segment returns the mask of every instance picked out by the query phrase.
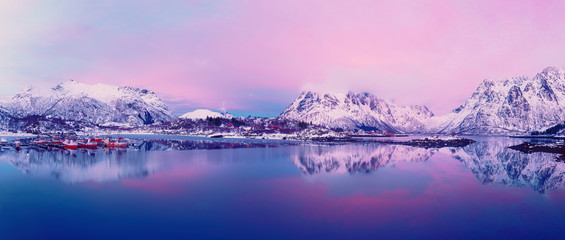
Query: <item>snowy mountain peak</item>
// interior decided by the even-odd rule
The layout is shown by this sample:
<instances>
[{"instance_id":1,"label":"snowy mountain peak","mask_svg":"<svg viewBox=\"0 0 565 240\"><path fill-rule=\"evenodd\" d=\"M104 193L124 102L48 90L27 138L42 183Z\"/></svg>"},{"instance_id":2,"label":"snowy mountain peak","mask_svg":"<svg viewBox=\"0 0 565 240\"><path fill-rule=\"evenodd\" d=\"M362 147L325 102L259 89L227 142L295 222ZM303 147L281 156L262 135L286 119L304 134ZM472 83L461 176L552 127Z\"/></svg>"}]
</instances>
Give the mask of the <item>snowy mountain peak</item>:
<instances>
[{"instance_id":1,"label":"snowy mountain peak","mask_svg":"<svg viewBox=\"0 0 565 240\"><path fill-rule=\"evenodd\" d=\"M369 93L331 93L311 91L304 91L279 117L310 122L331 127L350 129L369 127L374 127L383 130L402 132L430 132L476 134L522 134L556 125L565 121L565 70L557 67L548 67L532 77L521 76L504 79L498 81L486 79L481 82L468 100L461 106L444 116L435 117L425 106L399 106L389 101L382 100Z\"/></svg>"},{"instance_id":2,"label":"snowy mountain peak","mask_svg":"<svg viewBox=\"0 0 565 240\"><path fill-rule=\"evenodd\" d=\"M214 118L218 118L216 117L223 118L230 118L234 117L231 114L215 112L208 109L197 109L191 112L188 112L180 116L180 118L185 119L205 119L209 117Z\"/></svg>"},{"instance_id":3,"label":"snowy mountain peak","mask_svg":"<svg viewBox=\"0 0 565 240\"><path fill-rule=\"evenodd\" d=\"M59 84L51 88L31 86L9 98L0 102L0 106L16 118L36 115L67 120L81 121L104 125L122 125L136 126L173 120L174 116L168 108L155 93L147 90L130 87L121 87L104 84L86 84L71 80Z\"/></svg>"},{"instance_id":4,"label":"snowy mountain peak","mask_svg":"<svg viewBox=\"0 0 565 240\"><path fill-rule=\"evenodd\" d=\"M553 66L549 66L544 69L539 73L535 76L543 76L547 78L560 79L562 79L565 73L565 70L561 68Z\"/></svg>"},{"instance_id":5,"label":"snowy mountain peak","mask_svg":"<svg viewBox=\"0 0 565 240\"><path fill-rule=\"evenodd\" d=\"M415 132L423 128L423 121L434 114L425 107L419 106L399 106L393 103L377 98L373 94L365 92L361 93L347 92L349 93L330 93L310 91L304 91L299 96L291 105L287 107L279 117L285 119L289 119L303 121L335 128L351 129L362 128L374 128L382 130L398 132Z\"/></svg>"},{"instance_id":6,"label":"snowy mountain peak","mask_svg":"<svg viewBox=\"0 0 565 240\"><path fill-rule=\"evenodd\" d=\"M551 126L565 121L565 70L555 67L547 67L533 77L522 76L506 79L500 81L484 80L462 107L455 110L447 117L443 117L444 121L438 125L436 130L444 133L491 134L521 134Z\"/></svg>"}]
</instances>

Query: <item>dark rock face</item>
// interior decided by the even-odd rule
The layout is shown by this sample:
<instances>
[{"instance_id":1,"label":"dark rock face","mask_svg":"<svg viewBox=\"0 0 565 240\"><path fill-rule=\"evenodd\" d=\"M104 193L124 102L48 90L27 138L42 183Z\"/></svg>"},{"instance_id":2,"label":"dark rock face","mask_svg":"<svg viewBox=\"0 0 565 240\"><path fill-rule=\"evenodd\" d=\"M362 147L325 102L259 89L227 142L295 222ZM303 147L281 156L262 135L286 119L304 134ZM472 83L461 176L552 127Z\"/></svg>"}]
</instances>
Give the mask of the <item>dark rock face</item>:
<instances>
[{"instance_id":1,"label":"dark rock face","mask_svg":"<svg viewBox=\"0 0 565 240\"><path fill-rule=\"evenodd\" d=\"M152 124L156 122L153 119L153 118L150 113L146 111L143 117L140 113L138 116L143 122L143 124Z\"/></svg>"},{"instance_id":2,"label":"dark rock face","mask_svg":"<svg viewBox=\"0 0 565 240\"><path fill-rule=\"evenodd\" d=\"M9 129L9 124L8 124L12 118L10 114L6 111L4 109L0 108L0 130L5 131Z\"/></svg>"}]
</instances>

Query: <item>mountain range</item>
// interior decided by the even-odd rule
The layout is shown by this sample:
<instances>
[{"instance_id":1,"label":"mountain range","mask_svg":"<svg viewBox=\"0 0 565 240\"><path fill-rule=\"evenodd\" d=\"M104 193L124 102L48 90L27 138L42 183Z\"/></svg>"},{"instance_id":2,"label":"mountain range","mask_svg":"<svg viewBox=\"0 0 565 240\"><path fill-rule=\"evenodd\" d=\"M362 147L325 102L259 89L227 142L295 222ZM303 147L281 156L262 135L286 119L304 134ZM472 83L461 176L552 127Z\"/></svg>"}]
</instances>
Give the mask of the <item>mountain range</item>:
<instances>
[{"instance_id":1,"label":"mountain range","mask_svg":"<svg viewBox=\"0 0 565 240\"><path fill-rule=\"evenodd\" d=\"M62 83L52 88L30 87L9 98L0 99L0 121L3 116L19 119L34 116L49 119L55 119L84 122L97 125L138 126L169 121L175 119L174 115L155 93L149 90L130 87L120 87L102 84L84 84L71 80Z\"/></svg>"},{"instance_id":2,"label":"mountain range","mask_svg":"<svg viewBox=\"0 0 565 240\"><path fill-rule=\"evenodd\" d=\"M297 120L337 128L341 128L350 130L358 128L363 128L372 127L382 130L397 132L418 132L426 128L425 124L428 119L434 116L432 112L425 106L400 106L390 102L380 99L369 93L323 93L311 91L305 91L288 107L281 114L279 118Z\"/></svg>"},{"instance_id":3,"label":"mountain range","mask_svg":"<svg viewBox=\"0 0 565 240\"><path fill-rule=\"evenodd\" d=\"M554 67L549 67L532 77L523 76L495 81L488 79L481 82L474 92L463 105L449 113L441 116L436 116L425 106L402 106L380 98L370 93L334 93L315 91L304 91L281 113L278 119L297 121L338 129L351 130L359 129L368 130L379 130L400 133L426 133L495 135L522 134L543 130L565 123L565 70ZM85 84L70 80L51 88L30 87L8 98L0 99L0 129L29 129L21 126L33 124L40 119L44 125L35 128L49 129L62 125L69 126L75 129L100 126L105 127L115 126L133 128L145 125L169 122L177 119L162 100L151 90L128 87L121 87L102 84ZM219 113L204 109L200 109L180 116L187 119L201 119L209 117L232 118L232 115Z\"/></svg>"},{"instance_id":4,"label":"mountain range","mask_svg":"<svg viewBox=\"0 0 565 240\"><path fill-rule=\"evenodd\" d=\"M280 117L295 120L311 122L337 128L342 128L351 130L371 126L383 130L406 133L445 133L490 135L519 134L527 133L546 128L565 122L565 70L554 67L549 67L532 77L522 76L496 81L488 79L481 83L464 105L443 116L436 116L424 106L401 106L378 98L368 93L325 93L309 91L302 92L298 98L283 111Z\"/></svg>"},{"instance_id":5,"label":"mountain range","mask_svg":"<svg viewBox=\"0 0 565 240\"><path fill-rule=\"evenodd\" d=\"M435 132L448 133L452 132L474 134L508 134L529 132L550 127L565 121L565 70L554 67L548 67L541 72L530 78L526 76L516 77L499 81L485 80L480 84L472 95L463 105L447 115L441 117L440 123L431 130Z\"/></svg>"}]
</instances>

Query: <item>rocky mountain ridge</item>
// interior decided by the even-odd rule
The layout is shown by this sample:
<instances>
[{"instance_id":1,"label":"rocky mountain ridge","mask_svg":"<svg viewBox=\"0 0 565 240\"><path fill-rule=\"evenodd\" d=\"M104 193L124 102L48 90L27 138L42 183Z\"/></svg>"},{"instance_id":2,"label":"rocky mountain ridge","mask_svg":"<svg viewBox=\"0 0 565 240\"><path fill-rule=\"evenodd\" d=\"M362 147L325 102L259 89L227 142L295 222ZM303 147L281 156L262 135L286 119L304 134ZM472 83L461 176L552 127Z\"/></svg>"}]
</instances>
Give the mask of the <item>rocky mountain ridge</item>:
<instances>
[{"instance_id":1,"label":"rocky mountain ridge","mask_svg":"<svg viewBox=\"0 0 565 240\"><path fill-rule=\"evenodd\" d=\"M431 130L431 132L477 134L523 134L549 127L565 121L565 70L554 67L548 67L531 78L524 76L511 78L500 81L484 80L475 91L465 104L445 116L442 116L443 120Z\"/></svg>"},{"instance_id":2,"label":"rocky mountain ridge","mask_svg":"<svg viewBox=\"0 0 565 240\"><path fill-rule=\"evenodd\" d=\"M418 132L425 129L425 121L435 115L425 106L401 106L379 98L369 93L326 93L311 91L304 91L300 95L291 105L287 107L279 117L283 119L289 119L302 121L334 128L339 128L350 130L361 128L374 128L394 132Z\"/></svg>"},{"instance_id":3,"label":"rocky mountain ridge","mask_svg":"<svg viewBox=\"0 0 565 240\"><path fill-rule=\"evenodd\" d=\"M174 115L155 93L149 90L130 87L120 87L103 84L84 84L72 80L59 84L52 88L30 87L9 98L0 99L0 116L3 112L11 118L18 119L34 116L50 119L55 119L84 122L97 125L113 125L134 127L149 124L165 122L175 119Z\"/></svg>"},{"instance_id":4,"label":"rocky mountain ridge","mask_svg":"<svg viewBox=\"0 0 565 240\"><path fill-rule=\"evenodd\" d=\"M357 93L337 94L309 91L302 92L299 97L282 112L279 118L310 122L334 128L341 128L349 130L368 128L404 133L426 133L490 135L504 135L527 134L565 122L565 70L555 67L549 67L532 77L522 76L496 81L488 79L483 81L464 105L443 116L435 116L426 106L400 106L388 101L383 100L369 93Z\"/></svg>"}]
</instances>

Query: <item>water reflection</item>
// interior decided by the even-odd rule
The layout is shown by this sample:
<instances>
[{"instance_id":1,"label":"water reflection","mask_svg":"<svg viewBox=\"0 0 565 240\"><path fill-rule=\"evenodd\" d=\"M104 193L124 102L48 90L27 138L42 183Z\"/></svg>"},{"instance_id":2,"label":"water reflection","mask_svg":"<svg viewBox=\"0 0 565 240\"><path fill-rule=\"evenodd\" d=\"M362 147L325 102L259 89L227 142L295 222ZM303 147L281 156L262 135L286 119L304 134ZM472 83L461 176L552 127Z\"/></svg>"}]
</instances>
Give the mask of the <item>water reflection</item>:
<instances>
[{"instance_id":1,"label":"water reflection","mask_svg":"<svg viewBox=\"0 0 565 240\"><path fill-rule=\"evenodd\" d=\"M434 154L436 150L426 149L400 145L387 145L370 143L364 144L349 144L336 146L320 145L306 145L298 148L292 157L294 163L300 170L303 174L310 175L325 173L356 173L354 172L369 173L385 166L393 166L397 163L402 162L422 162L427 160Z\"/></svg>"},{"instance_id":2,"label":"water reflection","mask_svg":"<svg viewBox=\"0 0 565 240\"><path fill-rule=\"evenodd\" d=\"M40 178L53 178L68 183L76 183L88 181L94 181L98 182L118 180L124 178L142 178L159 171L163 171L174 167L169 166L165 168L159 152L174 150L223 149L252 148L266 148L297 144L293 142L264 141L260 140L246 140L240 141L231 139L211 140L204 139L194 140L150 139L132 139L129 148L125 149L69 150L36 148L31 146L20 151L15 151L10 148L4 148L0 150L0 162L7 162L27 175ZM179 165L178 162L167 161L166 163Z\"/></svg>"},{"instance_id":3,"label":"water reflection","mask_svg":"<svg viewBox=\"0 0 565 240\"><path fill-rule=\"evenodd\" d=\"M355 144L339 146L305 146L297 149L292 161L304 175L313 175L323 173L353 173L358 172L369 173L385 166L394 167L397 163L412 162L425 162L438 151L448 155L461 162L473 173L481 184L499 184L519 188L530 188L541 193L563 187L565 180L565 163L555 162L555 154L541 153L526 154L507 148L519 143L523 140L492 137L494 138L477 138L477 142L463 148L445 148L440 150L417 148L405 146L370 144Z\"/></svg>"},{"instance_id":4,"label":"water reflection","mask_svg":"<svg viewBox=\"0 0 565 240\"><path fill-rule=\"evenodd\" d=\"M481 184L501 184L513 187L522 188L531 188L541 193L562 187L565 180L565 165L555 161L555 154L543 153L534 153L528 154L507 148L508 147L522 142L522 140L499 138L484 138L477 142L461 149L452 149L451 153L454 158L464 163L466 167L470 169Z\"/></svg>"},{"instance_id":5,"label":"water reflection","mask_svg":"<svg viewBox=\"0 0 565 240\"><path fill-rule=\"evenodd\" d=\"M131 144L134 149L149 151L181 150L212 149L225 149L248 148L263 148L274 147L282 145L296 145L298 142L282 141L273 141L251 140L242 139L242 140L225 139L215 140L203 139L197 140L189 140L167 139L133 139Z\"/></svg>"},{"instance_id":6,"label":"water reflection","mask_svg":"<svg viewBox=\"0 0 565 240\"><path fill-rule=\"evenodd\" d=\"M0 162L8 162L23 173L34 177L45 178L54 178L61 181L69 183L75 183L87 181L94 181L98 182L116 180L123 178L142 177L149 175L159 170L160 166L157 161L150 161L147 156L147 152L141 151L111 150L79 150L71 151L67 150L63 151L59 150L55 151L40 151L33 149L26 149L18 152L14 151L4 151L0 152Z\"/></svg>"},{"instance_id":7,"label":"water reflection","mask_svg":"<svg viewBox=\"0 0 565 240\"><path fill-rule=\"evenodd\" d=\"M370 173L386 167L394 167L398 164L425 162L439 153L452 157L466 166L481 184L499 184L519 188L530 188L541 193L562 187L565 180L565 164L554 161L555 155L543 153L526 154L507 148L518 143L522 140L503 138L476 138L477 142L463 148L426 149L399 145L386 145L374 143L358 143L334 145L322 145L291 142L260 141L216 140L167 140L157 139L132 141L132 146L126 150L94 150L64 151L60 150L48 151L37 149L27 149L18 152L11 150L0 151L0 162L7 162L25 174L35 177L52 178L68 183L75 183L87 181L113 181L125 178L142 178L159 172L181 167L190 168L181 161L188 156L193 155L194 151L179 151L176 161L165 161L162 152L174 150L215 149L258 148L286 147L279 150L277 157L288 159L299 169L302 175ZM233 153L223 151L205 161L208 165L228 160Z\"/></svg>"}]
</instances>

